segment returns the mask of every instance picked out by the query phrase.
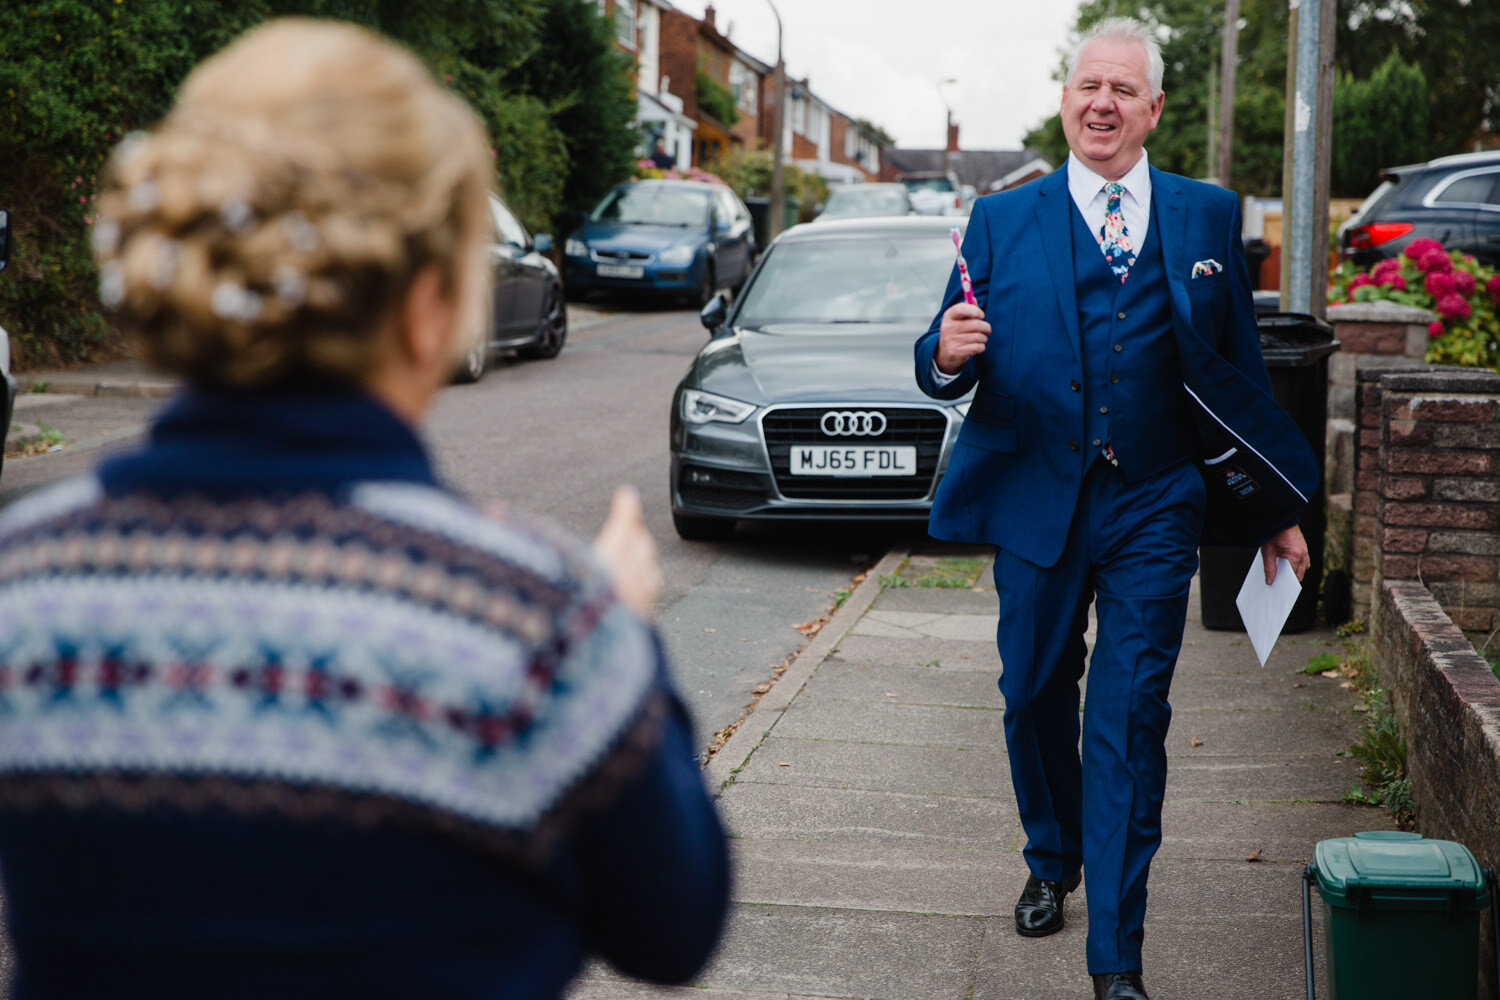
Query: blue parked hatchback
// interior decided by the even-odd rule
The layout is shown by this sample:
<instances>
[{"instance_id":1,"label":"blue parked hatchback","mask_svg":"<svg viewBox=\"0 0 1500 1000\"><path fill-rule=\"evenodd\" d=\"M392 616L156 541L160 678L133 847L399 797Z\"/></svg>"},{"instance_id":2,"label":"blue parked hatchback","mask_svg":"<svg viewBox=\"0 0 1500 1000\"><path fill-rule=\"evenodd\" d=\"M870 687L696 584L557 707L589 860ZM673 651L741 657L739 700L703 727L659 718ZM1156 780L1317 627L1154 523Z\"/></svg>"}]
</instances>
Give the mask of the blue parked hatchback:
<instances>
[{"instance_id":1,"label":"blue parked hatchback","mask_svg":"<svg viewBox=\"0 0 1500 1000\"><path fill-rule=\"evenodd\" d=\"M697 305L706 304L718 288L739 288L748 276L756 250L750 214L739 198L727 186L684 180L643 180L624 183L609 192L565 243L564 282L570 294L598 290L646 292L690 296Z\"/></svg>"}]
</instances>

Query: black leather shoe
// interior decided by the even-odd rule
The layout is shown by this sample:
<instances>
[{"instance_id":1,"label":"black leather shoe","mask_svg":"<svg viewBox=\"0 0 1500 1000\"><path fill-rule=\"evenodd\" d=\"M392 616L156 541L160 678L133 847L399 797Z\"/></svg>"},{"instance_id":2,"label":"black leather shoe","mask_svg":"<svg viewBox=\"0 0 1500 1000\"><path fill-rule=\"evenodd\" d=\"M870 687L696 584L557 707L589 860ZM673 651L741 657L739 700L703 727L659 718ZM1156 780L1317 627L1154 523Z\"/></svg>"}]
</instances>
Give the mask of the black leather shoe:
<instances>
[{"instance_id":1,"label":"black leather shoe","mask_svg":"<svg viewBox=\"0 0 1500 1000\"><path fill-rule=\"evenodd\" d=\"M1064 926L1063 905L1066 894L1077 889L1081 882L1081 873L1062 881L1051 881L1029 876L1025 887L1015 907L1015 921L1018 934L1029 937L1043 937L1059 931Z\"/></svg>"},{"instance_id":2,"label":"black leather shoe","mask_svg":"<svg viewBox=\"0 0 1500 1000\"><path fill-rule=\"evenodd\" d=\"M1095 1000L1149 1000L1139 973L1133 972L1115 972L1117 973L1097 974L1092 976Z\"/></svg>"}]
</instances>

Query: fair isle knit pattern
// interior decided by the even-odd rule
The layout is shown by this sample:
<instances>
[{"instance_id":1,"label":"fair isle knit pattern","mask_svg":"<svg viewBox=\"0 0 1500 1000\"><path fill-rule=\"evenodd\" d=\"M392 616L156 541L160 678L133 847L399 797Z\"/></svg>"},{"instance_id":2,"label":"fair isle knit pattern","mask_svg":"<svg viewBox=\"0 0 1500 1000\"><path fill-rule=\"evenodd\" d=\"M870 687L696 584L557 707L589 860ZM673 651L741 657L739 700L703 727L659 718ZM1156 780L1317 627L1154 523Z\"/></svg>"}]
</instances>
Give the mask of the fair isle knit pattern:
<instances>
[{"instance_id":1,"label":"fair isle knit pattern","mask_svg":"<svg viewBox=\"0 0 1500 1000\"><path fill-rule=\"evenodd\" d=\"M649 719L659 654L648 630L618 603L585 547L542 525L482 517L454 497L425 485L364 483L336 499L317 493L216 503L133 495L111 499L87 476L26 499L0 517L0 777L97 774L269 781L377 797L524 838L585 785L614 747L635 739Z\"/></svg>"}]
</instances>

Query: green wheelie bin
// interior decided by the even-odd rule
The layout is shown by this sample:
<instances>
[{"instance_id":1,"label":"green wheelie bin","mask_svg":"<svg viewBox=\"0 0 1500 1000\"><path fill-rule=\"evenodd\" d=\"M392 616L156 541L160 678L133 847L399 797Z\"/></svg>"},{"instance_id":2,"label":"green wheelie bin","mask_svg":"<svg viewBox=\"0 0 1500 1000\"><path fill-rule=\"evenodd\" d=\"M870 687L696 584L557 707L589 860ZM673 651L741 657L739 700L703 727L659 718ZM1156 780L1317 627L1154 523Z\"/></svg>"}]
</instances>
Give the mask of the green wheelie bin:
<instances>
[{"instance_id":1,"label":"green wheelie bin","mask_svg":"<svg viewBox=\"0 0 1500 1000\"><path fill-rule=\"evenodd\" d=\"M1304 877L1304 925L1309 1000L1313 999L1310 888L1315 883L1325 905L1328 995L1334 1000L1475 1000L1478 974L1479 913L1490 903L1493 874L1482 870L1474 855L1463 845L1399 831L1372 831L1319 842Z\"/></svg>"}]
</instances>

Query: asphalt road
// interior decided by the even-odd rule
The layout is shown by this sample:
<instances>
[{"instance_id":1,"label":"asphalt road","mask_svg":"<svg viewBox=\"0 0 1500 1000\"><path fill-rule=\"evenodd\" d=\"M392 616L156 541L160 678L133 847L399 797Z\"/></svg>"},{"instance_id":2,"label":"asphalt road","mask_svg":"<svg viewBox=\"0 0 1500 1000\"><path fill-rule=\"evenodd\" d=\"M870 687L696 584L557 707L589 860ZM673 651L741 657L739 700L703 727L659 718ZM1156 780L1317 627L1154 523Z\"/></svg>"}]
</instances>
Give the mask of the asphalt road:
<instances>
[{"instance_id":1,"label":"asphalt road","mask_svg":"<svg viewBox=\"0 0 1500 1000\"><path fill-rule=\"evenodd\" d=\"M668 409L673 388L706 336L694 312L620 309L576 323L562 355L548 362L498 361L478 384L446 388L429 415L425 431L442 475L477 502L498 501L546 515L589 537L599 529L615 485L628 482L639 488L666 576L658 619L680 689L694 711L701 746L719 729L738 719L757 686L808 640L794 628L830 611L840 590L896 542L924 539L922 531L860 525L844 530L826 525L746 527L729 543L683 543L672 529L668 499ZM109 449L130 447L161 401L55 396L24 401L16 419L53 426L71 445L59 452L6 462L0 485L0 506L49 481L86 470Z\"/></svg>"}]
</instances>

